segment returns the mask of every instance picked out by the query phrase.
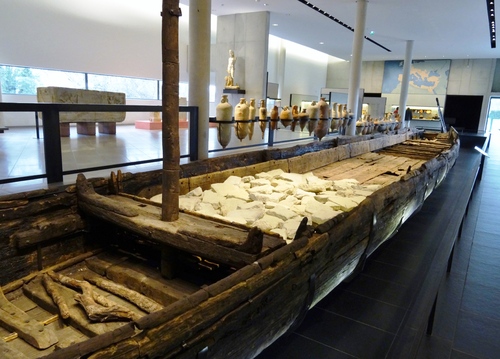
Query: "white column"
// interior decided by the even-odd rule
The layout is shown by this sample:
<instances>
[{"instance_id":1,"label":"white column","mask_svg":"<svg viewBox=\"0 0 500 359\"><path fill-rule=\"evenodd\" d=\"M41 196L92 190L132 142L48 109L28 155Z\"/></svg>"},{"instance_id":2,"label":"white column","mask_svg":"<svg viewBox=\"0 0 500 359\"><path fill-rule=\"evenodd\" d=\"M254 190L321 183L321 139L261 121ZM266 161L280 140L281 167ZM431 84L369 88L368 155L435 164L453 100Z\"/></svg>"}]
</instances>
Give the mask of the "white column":
<instances>
[{"instance_id":1,"label":"white column","mask_svg":"<svg viewBox=\"0 0 500 359\"><path fill-rule=\"evenodd\" d=\"M347 128L346 135L355 135L356 125L356 121L359 115L357 112L359 104L359 95L362 59L362 53L366 20L367 4L367 0L357 0L357 10L352 52L351 71L348 93L348 111L351 110L354 115L354 118Z\"/></svg>"},{"instance_id":2,"label":"white column","mask_svg":"<svg viewBox=\"0 0 500 359\"><path fill-rule=\"evenodd\" d=\"M189 83L188 104L191 106L198 106L199 110L198 153L198 159L204 159L208 158L209 127L209 97L210 75L211 11L211 0L190 0L189 5L189 32L188 63Z\"/></svg>"},{"instance_id":3,"label":"white column","mask_svg":"<svg viewBox=\"0 0 500 359\"><path fill-rule=\"evenodd\" d=\"M405 117L407 102L409 86L409 82L412 60L413 44L414 40L407 40L406 45L405 57L404 61L402 77L400 98L399 103L399 113L402 117L402 121L404 121ZM410 122L406 123L403 123L403 127L410 127Z\"/></svg>"},{"instance_id":4,"label":"white column","mask_svg":"<svg viewBox=\"0 0 500 359\"><path fill-rule=\"evenodd\" d=\"M283 93L283 89L285 85L285 77L286 55L286 47L284 43L284 40L281 40L280 43L277 71L277 76L279 85L278 92L278 98L282 99L281 104L284 105L288 105L288 100L283 100L282 93Z\"/></svg>"}]
</instances>

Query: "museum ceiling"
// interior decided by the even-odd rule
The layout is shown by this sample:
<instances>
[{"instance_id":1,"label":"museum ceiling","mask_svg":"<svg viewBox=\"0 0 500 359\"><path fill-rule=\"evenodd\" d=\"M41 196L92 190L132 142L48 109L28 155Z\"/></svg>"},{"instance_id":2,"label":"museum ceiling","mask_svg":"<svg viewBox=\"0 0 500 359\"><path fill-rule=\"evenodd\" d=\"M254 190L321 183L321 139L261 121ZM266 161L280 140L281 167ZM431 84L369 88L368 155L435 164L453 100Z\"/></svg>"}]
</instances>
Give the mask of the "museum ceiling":
<instances>
[{"instance_id":1,"label":"museum ceiling","mask_svg":"<svg viewBox=\"0 0 500 359\"><path fill-rule=\"evenodd\" d=\"M490 25L487 3L494 0L369 0L367 5L366 28L365 35L373 41L365 40L363 51L363 60L404 59L407 40L413 40L413 59L438 59L495 58L500 57L500 49L490 47ZM353 33L348 27L355 28L357 7L356 0L212 0L212 13L216 15L224 15L242 12L269 11L271 15L270 34L302 44L345 60L349 59L352 51ZM188 4L189 0L181 0L182 4ZM326 15L313 8L314 6L323 11Z\"/></svg>"}]
</instances>

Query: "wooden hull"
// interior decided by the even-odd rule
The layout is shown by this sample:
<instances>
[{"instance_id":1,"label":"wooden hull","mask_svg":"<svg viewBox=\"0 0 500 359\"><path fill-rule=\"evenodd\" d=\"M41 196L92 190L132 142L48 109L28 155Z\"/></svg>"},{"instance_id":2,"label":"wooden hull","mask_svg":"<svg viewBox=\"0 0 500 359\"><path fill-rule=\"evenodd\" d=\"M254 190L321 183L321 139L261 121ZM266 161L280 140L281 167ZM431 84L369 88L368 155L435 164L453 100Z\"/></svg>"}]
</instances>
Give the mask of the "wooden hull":
<instances>
[{"instance_id":1,"label":"wooden hull","mask_svg":"<svg viewBox=\"0 0 500 359\"><path fill-rule=\"evenodd\" d=\"M59 317L45 328L53 330L60 342L45 349L34 349L22 339L13 339L0 347L6 353L22 352L28 357L70 358L91 354L90 358L126 358L157 357L193 358L203 351L211 358L252 358L293 326L299 324L306 312L348 276L355 274L367 256L393 235L406 219L419 209L425 199L444 178L458 156L459 143L455 133L452 143L437 150L423 149L417 142L396 147L398 157L390 170L378 165L373 156L394 156L393 149L381 149L405 140L407 135L366 137L364 141L326 146L321 152L296 147L294 156L287 150L266 152L266 157L281 156L256 163L248 163L253 157L240 156L236 161L247 165L204 172L210 166L228 166L228 161L204 163L185 167L181 186L183 194L200 185L206 188L212 183L221 182L230 175L242 175L278 168L291 172L314 172L319 176L333 178L340 173L370 181L385 182L384 186L369 196L351 211L340 214L309 231L302 232L288 245L266 233L259 235L243 227L182 213L178 224L157 223L158 209L154 204L137 199L136 195L149 197L158 193L157 174L145 175L124 174L120 179L84 181L78 192L78 208L71 206L74 217L62 222L67 229L72 222L78 228L86 227L85 244L74 252L83 254L53 268L55 272L81 279L88 275L97 275L121 284L158 302L161 308L148 313L133 306L134 318L126 322L90 323L85 319L82 307L72 299L78 290L62 288L73 312L69 319L63 320ZM43 287L41 273L48 271L45 267L3 287L9 301L27 310L35 304L38 318L41 322L59 312ZM15 227L16 219L11 217L8 222L9 238L25 251L44 243L42 238L54 239L34 225L24 230ZM67 188L59 197L67 196L73 206L75 188ZM356 165L369 159L372 164L368 171ZM125 305L126 301L107 293L111 299ZM259 250L249 242L260 242ZM86 254L90 244L96 251ZM412 146L422 150L403 151ZM60 227L53 227L52 232L60 232ZM24 206L34 205L25 199ZM421 158L411 156L420 152ZM34 237L41 238L33 244ZM115 194L122 191L129 195Z\"/></svg>"}]
</instances>

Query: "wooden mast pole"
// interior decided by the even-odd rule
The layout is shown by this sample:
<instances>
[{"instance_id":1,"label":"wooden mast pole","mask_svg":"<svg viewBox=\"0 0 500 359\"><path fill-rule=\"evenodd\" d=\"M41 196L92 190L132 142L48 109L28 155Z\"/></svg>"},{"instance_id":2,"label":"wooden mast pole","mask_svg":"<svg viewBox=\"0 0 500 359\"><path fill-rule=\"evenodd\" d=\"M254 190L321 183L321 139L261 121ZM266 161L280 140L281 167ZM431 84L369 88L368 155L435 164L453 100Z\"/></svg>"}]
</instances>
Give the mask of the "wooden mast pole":
<instances>
[{"instance_id":1,"label":"wooden mast pole","mask_svg":"<svg viewBox=\"0 0 500 359\"><path fill-rule=\"evenodd\" d=\"M163 82L162 91L162 146L163 150L162 195L162 211L161 220L170 222L177 220L179 216L179 194L180 160L179 137L179 63L178 40L178 17L182 15L179 6L179 0L163 0L162 7L162 78Z\"/></svg>"}]
</instances>

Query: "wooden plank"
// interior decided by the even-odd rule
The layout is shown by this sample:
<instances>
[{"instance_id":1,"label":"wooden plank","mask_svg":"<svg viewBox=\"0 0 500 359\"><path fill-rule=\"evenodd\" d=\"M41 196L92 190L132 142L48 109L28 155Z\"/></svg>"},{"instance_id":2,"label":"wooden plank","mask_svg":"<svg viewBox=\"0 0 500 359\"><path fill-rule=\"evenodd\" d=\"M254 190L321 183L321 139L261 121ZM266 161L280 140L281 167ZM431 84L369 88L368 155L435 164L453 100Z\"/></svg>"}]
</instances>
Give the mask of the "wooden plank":
<instances>
[{"instance_id":1,"label":"wooden plank","mask_svg":"<svg viewBox=\"0 0 500 359\"><path fill-rule=\"evenodd\" d=\"M23 311L8 301L3 293L0 289L0 323L12 331L16 332L22 339L39 349L45 349L55 344L58 340L53 331L45 328L43 324L35 320Z\"/></svg>"},{"instance_id":2,"label":"wooden plank","mask_svg":"<svg viewBox=\"0 0 500 359\"><path fill-rule=\"evenodd\" d=\"M30 358L20 351L16 350L0 339L0 357L3 358L9 358L24 359L28 359Z\"/></svg>"},{"instance_id":3,"label":"wooden plank","mask_svg":"<svg viewBox=\"0 0 500 359\"><path fill-rule=\"evenodd\" d=\"M127 207L124 203L131 200L118 196L114 196L118 201L114 201L116 208L120 202L120 208L131 208L142 216L129 217L120 215L115 212L96 206L97 202L89 203L83 200L80 204L82 209L94 215L158 242L222 263L239 267L254 262L259 256L238 251L237 246L245 243L248 232L233 226L217 223L181 213L177 222L161 222L158 215L151 216L144 208L148 207L149 211L158 209L152 206L142 205L142 209L133 203ZM111 202L111 198L106 198Z\"/></svg>"},{"instance_id":4,"label":"wooden plank","mask_svg":"<svg viewBox=\"0 0 500 359\"><path fill-rule=\"evenodd\" d=\"M185 288L181 289L169 286L167 280L159 280L153 276L149 275L148 272L142 271L131 262L117 264L108 268L106 272L106 277L113 281L121 284L148 297L164 306L166 306L193 292L192 289L186 290Z\"/></svg>"},{"instance_id":5,"label":"wooden plank","mask_svg":"<svg viewBox=\"0 0 500 359\"><path fill-rule=\"evenodd\" d=\"M134 304L143 310L148 313L155 312L163 308L162 306L151 299L133 290L131 290L126 287L114 282L110 281L98 276L97 274L86 273L82 276L86 280L102 289L119 296Z\"/></svg>"},{"instance_id":6,"label":"wooden plank","mask_svg":"<svg viewBox=\"0 0 500 359\"><path fill-rule=\"evenodd\" d=\"M10 237L17 241L18 248L25 248L47 240L66 235L69 233L73 233L84 229L85 225L80 215L71 210L61 210L38 216L31 221L26 223L14 232Z\"/></svg>"}]
</instances>

